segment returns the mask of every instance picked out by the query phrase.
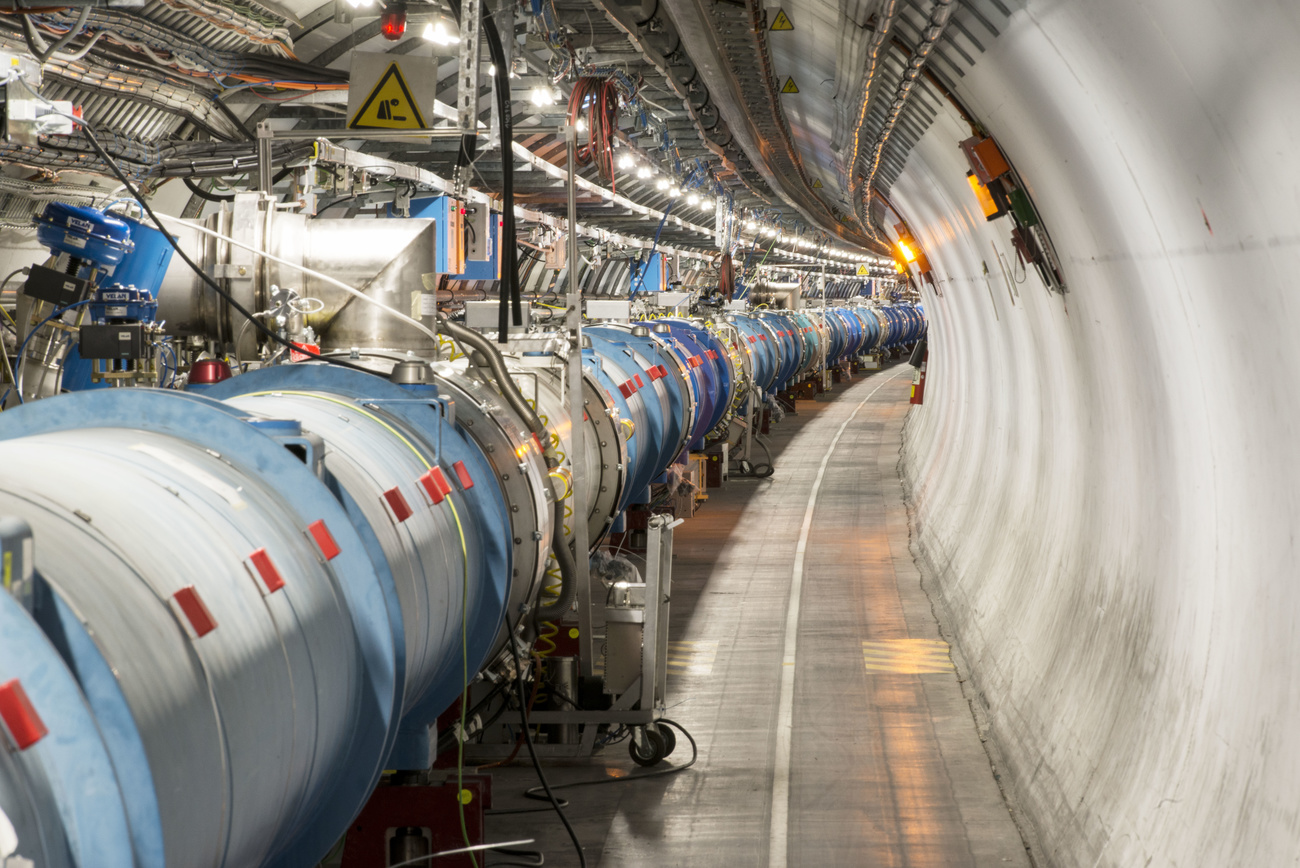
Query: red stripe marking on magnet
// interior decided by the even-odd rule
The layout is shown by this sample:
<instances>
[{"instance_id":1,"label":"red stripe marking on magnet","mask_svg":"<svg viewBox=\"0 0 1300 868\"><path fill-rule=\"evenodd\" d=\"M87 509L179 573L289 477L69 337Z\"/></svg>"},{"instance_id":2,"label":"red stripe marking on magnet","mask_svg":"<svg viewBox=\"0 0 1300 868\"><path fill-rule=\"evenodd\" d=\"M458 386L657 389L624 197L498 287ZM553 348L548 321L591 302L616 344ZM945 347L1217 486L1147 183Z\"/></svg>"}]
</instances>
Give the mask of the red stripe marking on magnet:
<instances>
[{"instance_id":1,"label":"red stripe marking on magnet","mask_svg":"<svg viewBox=\"0 0 1300 868\"><path fill-rule=\"evenodd\" d=\"M631 381L619 384L618 388L623 397L626 399L630 398L634 391L631 386Z\"/></svg>"},{"instance_id":2,"label":"red stripe marking on magnet","mask_svg":"<svg viewBox=\"0 0 1300 868\"><path fill-rule=\"evenodd\" d=\"M439 504L452 491L451 486L441 468L435 466L422 476L418 480L425 489L434 505Z\"/></svg>"},{"instance_id":3,"label":"red stripe marking on magnet","mask_svg":"<svg viewBox=\"0 0 1300 868\"><path fill-rule=\"evenodd\" d=\"M429 472L430 476L444 497L452 492L452 487L440 466L435 466Z\"/></svg>"},{"instance_id":4,"label":"red stripe marking on magnet","mask_svg":"<svg viewBox=\"0 0 1300 868\"><path fill-rule=\"evenodd\" d=\"M277 592L285 586L285 581L267 552L264 548L260 548L250 554L249 559L257 571L268 594Z\"/></svg>"},{"instance_id":5,"label":"red stripe marking on magnet","mask_svg":"<svg viewBox=\"0 0 1300 868\"><path fill-rule=\"evenodd\" d=\"M308 526L308 532L327 561L337 557L341 552L340 548L323 520L319 520Z\"/></svg>"},{"instance_id":6,"label":"red stripe marking on magnet","mask_svg":"<svg viewBox=\"0 0 1300 868\"><path fill-rule=\"evenodd\" d=\"M0 717L17 749L23 751L35 744L48 734L48 730L18 679L15 678L0 686Z\"/></svg>"},{"instance_id":7,"label":"red stripe marking on magnet","mask_svg":"<svg viewBox=\"0 0 1300 868\"><path fill-rule=\"evenodd\" d=\"M633 376L636 383L638 388L644 388L644 384L639 374Z\"/></svg>"},{"instance_id":8,"label":"red stripe marking on magnet","mask_svg":"<svg viewBox=\"0 0 1300 868\"><path fill-rule=\"evenodd\" d=\"M413 512L407 501L398 488L395 487L383 493L384 497L398 522L403 522L410 518Z\"/></svg>"},{"instance_id":9,"label":"red stripe marking on magnet","mask_svg":"<svg viewBox=\"0 0 1300 868\"><path fill-rule=\"evenodd\" d=\"M217 623L194 586L190 585L180 589L172 597L180 611L188 622L196 638L200 638L211 632L217 627Z\"/></svg>"},{"instance_id":10,"label":"red stripe marking on magnet","mask_svg":"<svg viewBox=\"0 0 1300 868\"><path fill-rule=\"evenodd\" d=\"M473 487L474 484L471 476L466 466L463 461L456 461L453 465L454 470L460 483L462 490L467 490Z\"/></svg>"}]
</instances>

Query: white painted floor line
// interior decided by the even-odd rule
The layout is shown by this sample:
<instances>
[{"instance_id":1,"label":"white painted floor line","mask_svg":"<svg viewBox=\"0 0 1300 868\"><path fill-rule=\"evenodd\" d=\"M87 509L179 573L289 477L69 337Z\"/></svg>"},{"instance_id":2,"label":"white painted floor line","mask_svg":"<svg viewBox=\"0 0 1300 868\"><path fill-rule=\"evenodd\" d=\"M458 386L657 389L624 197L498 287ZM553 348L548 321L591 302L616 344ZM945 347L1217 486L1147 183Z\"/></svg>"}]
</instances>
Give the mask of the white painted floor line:
<instances>
[{"instance_id":1,"label":"white painted floor line","mask_svg":"<svg viewBox=\"0 0 1300 868\"><path fill-rule=\"evenodd\" d=\"M788 868L789 797L790 793L792 748L793 704L799 621L805 554L819 491L832 454L846 428L871 398L886 384L911 368L903 365L900 370L876 386L839 427L820 465L810 493L796 548L784 635L784 644L777 723L773 781L771 795L771 820L769 842L769 868Z\"/></svg>"}]
</instances>

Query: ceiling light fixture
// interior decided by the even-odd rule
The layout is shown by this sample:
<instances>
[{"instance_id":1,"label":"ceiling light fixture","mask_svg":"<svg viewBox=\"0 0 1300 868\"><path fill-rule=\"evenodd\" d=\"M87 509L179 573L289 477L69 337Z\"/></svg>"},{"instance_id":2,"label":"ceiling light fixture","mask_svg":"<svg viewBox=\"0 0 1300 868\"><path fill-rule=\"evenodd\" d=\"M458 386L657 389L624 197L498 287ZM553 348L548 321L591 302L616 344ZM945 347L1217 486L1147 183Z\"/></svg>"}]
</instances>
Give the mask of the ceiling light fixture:
<instances>
[{"instance_id":1,"label":"ceiling light fixture","mask_svg":"<svg viewBox=\"0 0 1300 868\"><path fill-rule=\"evenodd\" d=\"M459 36L449 30L444 20L440 19L438 21L427 24L421 34L423 39L437 45L446 46L456 44L460 42Z\"/></svg>"}]
</instances>

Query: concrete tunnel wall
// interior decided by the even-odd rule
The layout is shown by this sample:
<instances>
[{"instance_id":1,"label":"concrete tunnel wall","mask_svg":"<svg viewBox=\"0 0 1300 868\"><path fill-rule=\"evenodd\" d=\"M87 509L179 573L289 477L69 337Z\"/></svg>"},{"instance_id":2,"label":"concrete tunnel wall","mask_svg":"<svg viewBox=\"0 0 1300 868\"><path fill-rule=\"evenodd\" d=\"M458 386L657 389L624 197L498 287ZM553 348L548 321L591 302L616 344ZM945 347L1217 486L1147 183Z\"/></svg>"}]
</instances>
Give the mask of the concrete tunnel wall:
<instances>
[{"instance_id":1,"label":"concrete tunnel wall","mask_svg":"<svg viewBox=\"0 0 1300 868\"><path fill-rule=\"evenodd\" d=\"M1300 852L1300 686L1295 659L1300 610L1296 532L1300 519L1300 176L1300 5L1282 0L1031 0L956 90L995 135L1032 190L1063 263L1069 296L1049 295L1031 267L1019 285L1003 276L1014 263L1007 219L986 223L965 181L966 163L955 144L970 133L954 112L945 112L912 155L892 195L931 259L942 296L927 290L931 351L926 401L908 420L903 464L915 507L915 550L929 567L989 721L1019 806L1040 840L1040 862L1056 866L1209 866L1294 864Z\"/></svg>"}]
</instances>

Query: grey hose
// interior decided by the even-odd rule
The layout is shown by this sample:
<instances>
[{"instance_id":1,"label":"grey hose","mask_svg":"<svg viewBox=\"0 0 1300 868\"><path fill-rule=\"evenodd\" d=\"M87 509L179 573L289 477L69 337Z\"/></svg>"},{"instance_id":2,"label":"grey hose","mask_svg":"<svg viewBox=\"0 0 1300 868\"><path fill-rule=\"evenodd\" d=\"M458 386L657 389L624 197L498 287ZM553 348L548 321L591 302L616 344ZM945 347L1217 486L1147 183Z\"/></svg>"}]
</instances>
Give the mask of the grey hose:
<instances>
[{"instance_id":1,"label":"grey hose","mask_svg":"<svg viewBox=\"0 0 1300 868\"><path fill-rule=\"evenodd\" d=\"M69 30L52 45L47 46L33 26L28 15L22 15L22 22L24 37L29 48L39 63L43 64L57 52L61 51L68 46L75 37L80 34L90 15L91 5L86 5L81 11L75 23L70 26Z\"/></svg>"},{"instance_id":2,"label":"grey hose","mask_svg":"<svg viewBox=\"0 0 1300 868\"><path fill-rule=\"evenodd\" d=\"M577 597L577 565L564 533L564 516L565 508L563 499L556 499L555 504L555 520L552 545L552 552L556 558L561 576L560 596L556 602L536 609L535 623L539 624L559 619L569 611Z\"/></svg>"},{"instance_id":3,"label":"grey hose","mask_svg":"<svg viewBox=\"0 0 1300 868\"><path fill-rule=\"evenodd\" d=\"M440 328L458 342L477 350L487 362L502 395L512 408L525 422L531 433L536 435L543 448L549 468L556 466L549 432L533 408L529 404L507 370L499 349L490 341L481 335L449 320L444 315L440 320Z\"/></svg>"}]
</instances>

